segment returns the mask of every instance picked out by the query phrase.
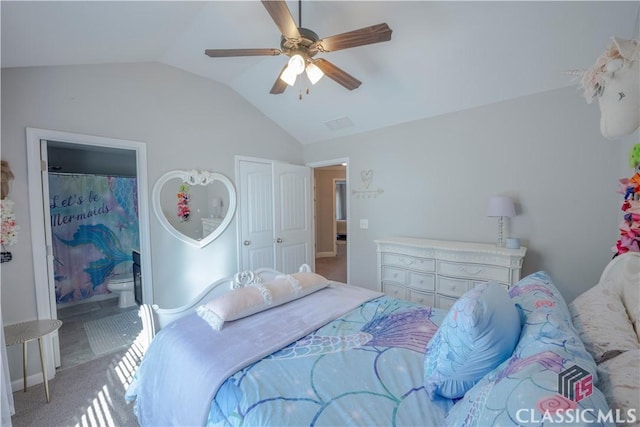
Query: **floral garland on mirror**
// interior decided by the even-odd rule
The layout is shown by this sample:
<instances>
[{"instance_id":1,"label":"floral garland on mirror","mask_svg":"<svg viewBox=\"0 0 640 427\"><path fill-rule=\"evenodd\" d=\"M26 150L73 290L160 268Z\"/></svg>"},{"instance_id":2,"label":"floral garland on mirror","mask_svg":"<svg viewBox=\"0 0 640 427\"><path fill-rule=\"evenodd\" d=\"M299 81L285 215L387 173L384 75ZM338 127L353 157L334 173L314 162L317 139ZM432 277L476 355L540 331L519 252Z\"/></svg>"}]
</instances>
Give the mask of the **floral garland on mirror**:
<instances>
[{"instance_id":1,"label":"floral garland on mirror","mask_svg":"<svg viewBox=\"0 0 640 427\"><path fill-rule=\"evenodd\" d=\"M177 208L177 214L181 222L189 221L190 217L189 196L189 185L184 184L179 186L179 191L177 194L178 201Z\"/></svg>"}]
</instances>

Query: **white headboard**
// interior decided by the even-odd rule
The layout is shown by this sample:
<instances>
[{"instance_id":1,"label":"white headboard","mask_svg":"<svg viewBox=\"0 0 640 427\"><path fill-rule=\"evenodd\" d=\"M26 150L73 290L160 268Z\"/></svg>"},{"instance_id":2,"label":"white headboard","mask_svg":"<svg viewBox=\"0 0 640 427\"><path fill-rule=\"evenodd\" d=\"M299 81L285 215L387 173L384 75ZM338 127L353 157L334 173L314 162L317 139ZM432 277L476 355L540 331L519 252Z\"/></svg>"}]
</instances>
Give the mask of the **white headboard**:
<instances>
[{"instance_id":1,"label":"white headboard","mask_svg":"<svg viewBox=\"0 0 640 427\"><path fill-rule=\"evenodd\" d=\"M175 308L165 309L161 308L157 305L153 306L155 325L155 330L158 331L175 320L193 312L197 307L218 296L238 287L249 285L258 281L266 281L271 280L282 273L272 269L259 269L254 272L249 271L238 273L236 275L218 280L213 283L206 288L190 302L182 306Z\"/></svg>"},{"instance_id":2,"label":"white headboard","mask_svg":"<svg viewBox=\"0 0 640 427\"><path fill-rule=\"evenodd\" d=\"M221 295L233 289L272 280L283 273L273 269L266 268L262 268L254 271L247 271L236 273L234 276L221 279L211 284L190 302L180 307L168 309L163 309L156 305L152 305L154 333L175 320L195 311L197 307L216 297ZM310 272L311 268L305 264L299 268L299 272ZM144 310L141 309L141 316Z\"/></svg>"}]
</instances>

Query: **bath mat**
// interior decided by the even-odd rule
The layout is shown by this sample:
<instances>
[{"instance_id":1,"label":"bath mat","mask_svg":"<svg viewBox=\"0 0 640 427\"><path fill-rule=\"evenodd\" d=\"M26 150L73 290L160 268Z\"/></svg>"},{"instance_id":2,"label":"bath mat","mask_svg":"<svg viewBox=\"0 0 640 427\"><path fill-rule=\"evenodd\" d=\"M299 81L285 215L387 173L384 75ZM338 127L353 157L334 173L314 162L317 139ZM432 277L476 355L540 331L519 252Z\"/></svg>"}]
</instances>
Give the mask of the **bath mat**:
<instances>
[{"instance_id":1,"label":"bath mat","mask_svg":"<svg viewBox=\"0 0 640 427\"><path fill-rule=\"evenodd\" d=\"M134 341L142 329L141 319L139 318L137 310L132 310L103 318L90 321L84 323L84 327L88 338L91 349L96 356L104 355L112 352L132 345Z\"/></svg>"}]
</instances>

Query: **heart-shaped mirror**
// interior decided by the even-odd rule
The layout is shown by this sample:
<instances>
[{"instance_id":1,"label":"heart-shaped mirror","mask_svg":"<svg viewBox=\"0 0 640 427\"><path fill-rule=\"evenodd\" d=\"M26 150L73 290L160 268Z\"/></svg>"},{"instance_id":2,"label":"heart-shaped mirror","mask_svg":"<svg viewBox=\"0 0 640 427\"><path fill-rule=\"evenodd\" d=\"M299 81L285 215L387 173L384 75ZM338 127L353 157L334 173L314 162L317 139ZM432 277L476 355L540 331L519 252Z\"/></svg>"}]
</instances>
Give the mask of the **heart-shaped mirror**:
<instances>
[{"instance_id":1,"label":"heart-shaped mirror","mask_svg":"<svg viewBox=\"0 0 640 427\"><path fill-rule=\"evenodd\" d=\"M236 194L234 186L228 178L221 174L207 171L200 171L194 170L188 171L174 170L166 173L159 178L154 185L152 197L155 214L163 227L175 237L184 242L201 248L207 245L221 235L234 217L236 206Z\"/></svg>"}]
</instances>

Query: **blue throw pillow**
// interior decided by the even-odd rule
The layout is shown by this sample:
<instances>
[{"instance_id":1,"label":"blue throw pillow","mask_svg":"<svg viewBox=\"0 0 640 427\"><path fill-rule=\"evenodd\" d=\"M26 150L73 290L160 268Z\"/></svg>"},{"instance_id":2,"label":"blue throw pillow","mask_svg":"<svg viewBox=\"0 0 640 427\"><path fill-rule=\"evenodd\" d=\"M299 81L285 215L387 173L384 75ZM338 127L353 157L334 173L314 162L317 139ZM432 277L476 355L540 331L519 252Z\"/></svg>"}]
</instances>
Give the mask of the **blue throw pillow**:
<instances>
[{"instance_id":1,"label":"blue throw pillow","mask_svg":"<svg viewBox=\"0 0 640 427\"><path fill-rule=\"evenodd\" d=\"M538 271L527 276L522 279L510 289L509 294L519 313L522 326L526 323L528 316L535 311L540 310L553 313L563 320L570 322L571 316L567 305L561 294L552 281L549 275L544 271Z\"/></svg>"},{"instance_id":2,"label":"blue throw pillow","mask_svg":"<svg viewBox=\"0 0 640 427\"><path fill-rule=\"evenodd\" d=\"M541 425L579 425L584 427L591 425L611 425L606 422L595 422L598 413L607 414L609 410L604 395L594 386L589 397L580 396L579 402L573 402L561 395L558 386L559 374L575 365L587 371L592 377L592 385L598 382L596 365L571 325L554 312L539 309L531 312L528 316L515 349L511 357L485 376L454 405L447 415L446 426L474 426ZM550 416L561 417L564 410L584 411L584 421L574 419L575 424L568 418L551 420Z\"/></svg>"},{"instance_id":3,"label":"blue throw pillow","mask_svg":"<svg viewBox=\"0 0 640 427\"><path fill-rule=\"evenodd\" d=\"M506 289L497 283L482 283L466 293L451 308L437 332L427 346L425 357L425 387L432 400L438 395L448 398L460 398L486 374L510 357L518 341L521 329L519 314Z\"/></svg>"}]
</instances>

